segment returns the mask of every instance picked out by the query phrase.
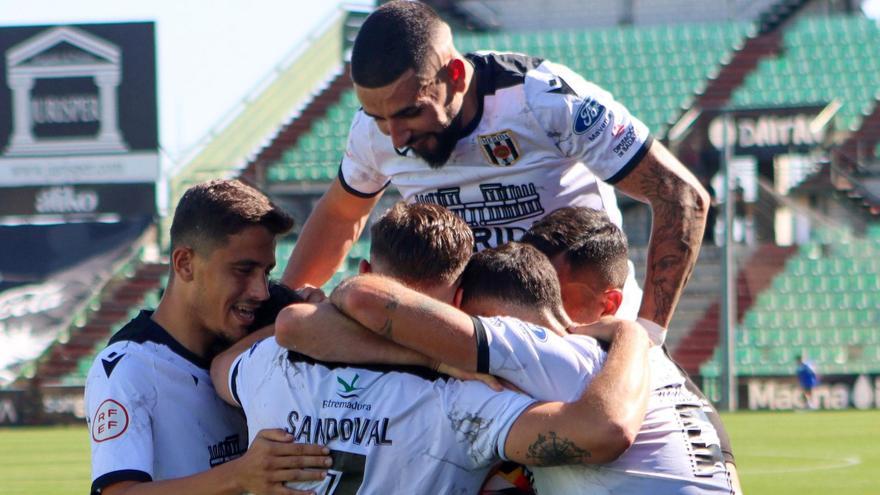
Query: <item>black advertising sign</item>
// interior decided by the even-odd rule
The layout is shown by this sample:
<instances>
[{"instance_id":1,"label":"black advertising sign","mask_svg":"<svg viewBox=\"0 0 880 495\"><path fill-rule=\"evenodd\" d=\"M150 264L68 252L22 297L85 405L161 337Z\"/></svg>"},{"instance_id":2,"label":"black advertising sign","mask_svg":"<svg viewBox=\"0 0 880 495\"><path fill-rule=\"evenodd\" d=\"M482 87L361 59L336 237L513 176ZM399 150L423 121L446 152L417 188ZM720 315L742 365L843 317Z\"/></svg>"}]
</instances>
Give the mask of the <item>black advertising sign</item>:
<instances>
[{"instance_id":1,"label":"black advertising sign","mask_svg":"<svg viewBox=\"0 0 880 495\"><path fill-rule=\"evenodd\" d=\"M124 23L52 26L0 27L0 188L25 188L26 192L18 193L0 189L0 211L25 210L30 206L10 203L10 193L17 198L34 192L32 188L49 186L98 185L105 191L111 183L127 187L131 184L155 183L159 176L158 131L155 36L153 23ZM150 205L139 214L155 212L154 200L140 205ZM67 206L71 208L89 208L74 201Z\"/></svg>"},{"instance_id":2,"label":"black advertising sign","mask_svg":"<svg viewBox=\"0 0 880 495\"><path fill-rule=\"evenodd\" d=\"M154 209L155 197L155 186L149 182L139 184L89 184L38 186L26 186L2 190L3 199L0 203L0 217L11 216L50 215L82 216L96 214L117 214L123 216L135 216Z\"/></svg>"},{"instance_id":3,"label":"black advertising sign","mask_svg":"<svg viewBox=\"0 0 880 495\"><path fill-rule=\"evenodd\" d=\"M707 111L708 123L705 146L721 151L725 144L725 139L731 141L734 155L770 156L794 152L805 153L821 145L829 131L827 127L814 128L811 124L822 111L824 106L740 109L727 112L729 123L725 127L725 114Z\"/></svg>"}]
</instances>

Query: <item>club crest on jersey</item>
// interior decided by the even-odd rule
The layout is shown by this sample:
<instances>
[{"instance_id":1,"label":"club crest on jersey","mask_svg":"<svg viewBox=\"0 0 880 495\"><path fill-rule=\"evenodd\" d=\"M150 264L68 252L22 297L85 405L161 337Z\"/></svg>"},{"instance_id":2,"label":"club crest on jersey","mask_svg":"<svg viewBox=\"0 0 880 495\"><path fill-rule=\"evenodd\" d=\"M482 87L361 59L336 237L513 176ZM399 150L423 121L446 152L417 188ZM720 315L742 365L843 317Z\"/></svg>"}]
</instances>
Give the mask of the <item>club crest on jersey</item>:
<instances>
[{"instance_id":1,"label":"club crest on jersey","mask_svg":"<svg viewBox=\"0 0 880 495\"><path fill-rule=\"evenodd\" d=\"M492 165L501 166L511 166L520 158L520 151L514 138L511 130L508 129L497 133L485 135L478 135L477 140L485 156Z\"/></svg>"},{"instance_id":2,"label":"club crest on jersey","mask_svg":"<svg viewBox=\"0 0 880 495\"><path fill-rule=\"evenodd\" d=\"M600 103L592 97L587 97L581 105L575 117L573 124L573 133L580 135L589 132L594 126L603 121L603 118L606 112L606 108Z\"/></svg>"},{"instance_id":3,"label":"club crest on jersey","mask_svg":"<svg viewBox=\"0 0 880 495\"><path fill-rule=\"evenodd\" d=\"M92 437L95 442L101 442L113 439L122 435L126 430L129 423L129 417L126 409L118 402L112 399L108 399L101 403L97 410L91 423Z\"/></svg>"}]
</instances>

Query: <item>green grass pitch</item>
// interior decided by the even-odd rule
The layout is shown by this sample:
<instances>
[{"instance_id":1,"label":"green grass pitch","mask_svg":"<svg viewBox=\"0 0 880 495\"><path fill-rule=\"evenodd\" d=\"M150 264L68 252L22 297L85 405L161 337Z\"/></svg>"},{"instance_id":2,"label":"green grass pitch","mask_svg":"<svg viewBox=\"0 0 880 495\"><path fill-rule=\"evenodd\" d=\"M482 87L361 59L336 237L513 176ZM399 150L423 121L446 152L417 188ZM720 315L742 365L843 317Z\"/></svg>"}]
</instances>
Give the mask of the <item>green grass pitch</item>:
<instances>
[{"instance_id":1,"label":"green grass pitch","mask_svg":"<svg viewBox=\"0 0 880 495\"><path fill-rule=\"evenodd\" d=\"M724 420L731 434L745 494L800 495L839 493L852 494L880 494L880 411L844 411L840 412L746 412L724 415ZM88 493L90 475L88 433L84 427L43 427L31 428L0 429L0 493L5 495L82 494Z\"/></svg>"}]
</instances>

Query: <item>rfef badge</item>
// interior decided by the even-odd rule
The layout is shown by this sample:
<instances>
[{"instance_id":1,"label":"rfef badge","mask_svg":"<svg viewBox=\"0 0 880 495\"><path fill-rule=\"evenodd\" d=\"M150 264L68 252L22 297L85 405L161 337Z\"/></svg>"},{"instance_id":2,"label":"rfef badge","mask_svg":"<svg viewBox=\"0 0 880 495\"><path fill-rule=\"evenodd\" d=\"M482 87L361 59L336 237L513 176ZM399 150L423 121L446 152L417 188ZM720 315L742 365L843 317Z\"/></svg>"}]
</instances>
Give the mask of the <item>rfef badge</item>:
<instances>
[{"instance_id":1,"label":"rfef badge","mask_svg":"<svg viewBox=\"0 0 880 495\"><path fill-rule=\"evenodd\" d=\"M520 157L520 151L513 137L512 131L508 129L497 133L486 135L478 135L477 140L482 149L484 154L491 164L498 166L509 166L515 163Z\"/></svg>"}]
</instances>

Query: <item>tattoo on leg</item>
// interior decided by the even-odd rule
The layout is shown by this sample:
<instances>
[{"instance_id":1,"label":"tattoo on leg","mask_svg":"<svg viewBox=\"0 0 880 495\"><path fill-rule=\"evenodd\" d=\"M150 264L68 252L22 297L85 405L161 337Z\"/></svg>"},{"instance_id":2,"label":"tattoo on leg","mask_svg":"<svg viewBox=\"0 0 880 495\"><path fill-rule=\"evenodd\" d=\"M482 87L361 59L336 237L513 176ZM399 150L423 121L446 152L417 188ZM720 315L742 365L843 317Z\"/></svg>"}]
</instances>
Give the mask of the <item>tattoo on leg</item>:
<instances>
[{"instance_id":1,"label":"tattoo on leg","mask_svg":"<svg viewBox=\"0 0 880 495\"><path fill-rule=\"evenodd\" d=\"M551 431L547 437L538 433L537 440L529 446L527 453L527 457L534 460L534 465L550 466L580 463L591 457L590 452L580 448L566 438L558 437L556 433Z\"/></svg>"}]
</instances>

